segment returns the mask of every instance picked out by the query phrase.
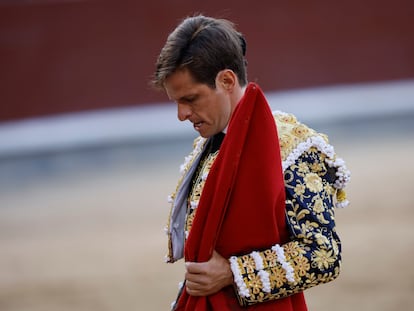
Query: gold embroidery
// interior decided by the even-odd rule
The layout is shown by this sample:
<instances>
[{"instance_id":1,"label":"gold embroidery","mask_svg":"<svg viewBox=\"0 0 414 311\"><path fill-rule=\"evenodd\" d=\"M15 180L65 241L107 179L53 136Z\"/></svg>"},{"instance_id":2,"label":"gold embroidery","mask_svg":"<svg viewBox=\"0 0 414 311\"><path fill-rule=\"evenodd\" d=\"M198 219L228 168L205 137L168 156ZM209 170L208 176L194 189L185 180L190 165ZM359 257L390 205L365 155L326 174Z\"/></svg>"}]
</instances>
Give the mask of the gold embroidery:
<instances>
[{"instance_id":1,"label":"gold embroidery","mask_svg":"<svg viewBox=\"0 0 414 311\"><path fill-rule=\"evenodd\" d=\"M171 217L173 209L173 204L175 197L176 199L177 192L181 185L185 176L189 169L193 164L194 161L203 149L203 147L207 140L201 137L197 137L193 143L193 149L189 156L186 157L184 163L181 167L181 176L179 179L174 192L170 196L169 200L171 205L170 210L167 221L166 228L168 235L168 252L166 256L166 261L172 263L176 260L173 257L173 250L172 239L170 231L171 222Z\"/></svg>"},{"instance_id":2,"label":"gold embroidery","mask_svg":"<svg viewBox=\"0 0 414 311\"><path fill-rule=\"evenodd\" d=\"M313 136L317 135L322 136L326 139L326 136L318 134L317 132L298 122L296 118L293 115L284 113L277 113L273 115L276 122L279 138L279 142L281 151L282 161L286 160L287 158L292 152L300 143Z\"/></svg>"},{"instance_id":3,"label":"gold embroidery","mask_svg":"<svg viewBox=\"0 0 414 311\"><path fill-rule=\"evenodd\" d=\"M218 155L218 150L215 153L207 155L205 160L199 164L199 168L194 177L193 185L188 198L187 218L186 219L185 229L188 233L191 229L196 212L197 206L199 202L205 182L206 182L206 178L214 162Z\"/></svg>"},{"instance_id":4,"label":"gold embroidery","mask_svg":"<svg viewBox=\"0 0 414 311\"><path fill-rule=\"evenodd\" d=\"M263 270L269 274L271 293L264 293L262 281L258 274L254 260L251 255L246 255L237 257L238 266L243 280L251 295L247 298L238 297L245 306L272 299L277 299L291 295L318 284L328 282L333 279L339 274L340 264L340 243L337 239L334 223L334 213L332 207L332 199L336 194L337 190L324 177L327 173L326 161L328 156L313 146L302 153L295 161L289 162L290 167L285 170L285 181L286 189L291 192L292 198L286 201L286 214L291 233L294 240L283 245L286 260L293 268L295 284L289 283L286 278L286 272L278 261L276 253L270 249L260 252L263 262ZM289 114L278 113L274 115L278 129L282 160L285 161L300 144L312 137L317 136L327 143L327 137L299 123L294 116ZM196 174L189 198L185 230L190 231L205 182L206 177L218 154L218 152L207 157L200 167L200 171ZM190 161L186 161L183 171L187 171L191 166L196 155L201 152L200 148L192 152ZM341 200L346 195L340 192ZM171 197L175 198L175 192ZM328 225L333 227L327 229Z\"/></svg>"},{"instance_id":5,"label":"gold embroidery","mask_svg":"<svg viewBox=\"0 0 414 311\"><path fill-rule=\"evenodd\" d=\"M287 282L286 272L278 262L276 253L270 250L259 252L263 259L263 270L269 274L271 293L263 293L263 284L261 291L258 291L257 270L247 271L241 271L242 277L251 294L250 297L241 298L244 305L252 305L262 301L277 299L291 295L318 284L329 282L338 276L340 267L340 243L337 237L334 225L334 211L332 205L332 197L336 192L325 177L328 173L324 163L325 155L314 147L302 154L285 172L285 185L291 196L286 201L286 213L293 237L291 242L283 244L283 248L286 261L292 266L295 282L294 284ZM250 256L241 256L237 258L240 266L252 266Z\"/></svg>"}]
</instances>

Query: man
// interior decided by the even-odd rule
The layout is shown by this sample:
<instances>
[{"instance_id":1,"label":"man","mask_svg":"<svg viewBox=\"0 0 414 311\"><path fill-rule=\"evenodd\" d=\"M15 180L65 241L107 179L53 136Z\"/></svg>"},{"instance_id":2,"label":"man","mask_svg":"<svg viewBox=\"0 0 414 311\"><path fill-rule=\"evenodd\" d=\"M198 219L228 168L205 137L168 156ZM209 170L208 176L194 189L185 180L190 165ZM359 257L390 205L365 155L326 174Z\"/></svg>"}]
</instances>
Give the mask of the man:
<instances>
[{"instance_id":1,"label":"man","mask_svg":"<svg viewBox=\"0 0 414 311\"><path fill-rule=\"evenodd\" d=\"M230 21L202 16L188 17L170 34L158 58L154 84L165 91L170 99L177 103L179 121L190 121L201 136L194 141L194 148L181 167L182 175L175 192L170 199L172 205L167 230L169 241L168 263L185 257L185 281L173 306L174 310L236 310L240 309L297 311L307 310L302 291L306 289L335 279L340 274L341 244L335 229L334 205L344 206L348 204L343 189L349 180L349 172L341 159L337 158L326 137L298 122L293 115L280 112L272 113L258 85L247 82L246 65L246 41Z\"/></svg>"}]
</instances>

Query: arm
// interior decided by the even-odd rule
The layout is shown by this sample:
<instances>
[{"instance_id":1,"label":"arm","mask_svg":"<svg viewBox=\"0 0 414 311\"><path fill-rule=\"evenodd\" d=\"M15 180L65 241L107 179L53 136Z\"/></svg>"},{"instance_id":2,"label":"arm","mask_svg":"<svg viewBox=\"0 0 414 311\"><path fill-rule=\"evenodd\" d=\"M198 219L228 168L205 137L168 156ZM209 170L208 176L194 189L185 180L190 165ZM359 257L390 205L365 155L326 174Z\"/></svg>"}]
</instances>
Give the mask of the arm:
<instances>
[{"instance_id":1,"label":"arm","mask_svg":"<svg viewBox=\"0 0 414 311\"><path fill-rule=\"evenodd\" d=\"M335 229L333 203L333 198L336 191L332 186L335 181L335 171L330 170L325 164L323 155L314 150L303 154L285 173L286 195L286 220L291 237L291 241L265 250L231 258L232 270L228 261L216 252L208 262L200 263L186 263L186 287L190 295L199 296L204 296L212 294L229 285L233 284L232 279L234 273L236 291L241 302L246 305L264 301L282 298L320 284L328 282L336 278L339 273L341 244ZM258 270L257 265L262 266ZM242 293L248 293L249 297Z\"/></svg>"},{"instance_id":2,"label":"arm","mask_svg":"<svg viewBox=\"0 0 414 311\"><path fill-rule=\"evenodd\" d=\"M312 149L304 154L285 171L286 197L286 218L291 240L283 245L276 245L267 250L254 252L241 256L234 256L230 260L240 301L245 305L250 305L258 302L279 299L302 291L306 289L335 279L339 275L341 255L341 244L335 229L333 197L336 191L332 185L335 179L334 173L328 169L321 153Z\"/></svg>"}]
</instances>

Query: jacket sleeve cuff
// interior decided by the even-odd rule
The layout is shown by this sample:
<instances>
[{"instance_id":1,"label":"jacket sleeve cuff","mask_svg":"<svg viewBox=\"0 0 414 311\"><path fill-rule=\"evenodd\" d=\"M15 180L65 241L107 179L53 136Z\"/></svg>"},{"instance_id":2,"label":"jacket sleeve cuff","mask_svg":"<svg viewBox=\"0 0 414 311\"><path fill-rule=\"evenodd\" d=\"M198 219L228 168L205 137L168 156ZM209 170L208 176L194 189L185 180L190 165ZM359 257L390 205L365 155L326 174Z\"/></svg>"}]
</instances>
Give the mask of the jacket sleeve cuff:
<instances>
[{"instance_id":1,"label":"jacket sleeve cuff","mask_svg":"<svg viewBox=\"0 0 414 311\"><path fill-rule=\"evenodd\" d=\"M292 285L296 283L294 270L290 262L286 260L283 247L277 244L270 249L266 251L267 254L255 251L249 254L241 256L232 256L230 259L230 264L234 279L235 290L241 305L246 306L265 301L275 299L272 294L271 273L274 274L276 270L279 277L285 283ZM270 257L273 263L267 261ZM264 255L266 258L264 261Z\"/></svg>"}]
</instances>

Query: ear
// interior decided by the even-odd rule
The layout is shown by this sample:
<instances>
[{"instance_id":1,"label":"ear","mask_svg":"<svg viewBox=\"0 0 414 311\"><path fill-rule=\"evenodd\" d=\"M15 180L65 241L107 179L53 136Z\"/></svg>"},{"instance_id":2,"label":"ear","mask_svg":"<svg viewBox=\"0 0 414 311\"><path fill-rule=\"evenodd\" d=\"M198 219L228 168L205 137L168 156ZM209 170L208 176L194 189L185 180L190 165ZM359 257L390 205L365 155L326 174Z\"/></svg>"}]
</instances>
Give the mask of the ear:
<instances>
[{"instance_id":1,"label":"ear","mask_svg":"<svg viewBox=\"0 0 414 311\"><path fill-rule=\"evenodd\" d=\"M216 88L221 88L227 91L232 92L234 88L238 83L238 79L237 76L232 70L228 69L224 69L217 74L215 84L216 82Z\"/></svg>"}]
</instances>

